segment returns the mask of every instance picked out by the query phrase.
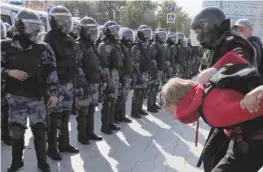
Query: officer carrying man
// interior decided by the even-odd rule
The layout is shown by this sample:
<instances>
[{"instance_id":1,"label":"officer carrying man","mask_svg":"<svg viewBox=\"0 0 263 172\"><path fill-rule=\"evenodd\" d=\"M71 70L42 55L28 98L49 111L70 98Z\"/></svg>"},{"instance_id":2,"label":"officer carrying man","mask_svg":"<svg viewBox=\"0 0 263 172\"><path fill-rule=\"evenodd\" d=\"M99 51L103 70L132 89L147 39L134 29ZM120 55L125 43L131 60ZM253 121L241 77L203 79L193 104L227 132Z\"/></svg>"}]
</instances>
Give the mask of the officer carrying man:
<instances>
[{"instance_id":1,"label":"officer carrying man","mask_svg":"<svg viewBox=\"0 0 263 172\"><path fill-rule=\"evenodd\" d=\"M106 134L112 134L112 130L120 130L120 127L114 124L114 116L115 118L114 111L115 105L118 94L119 82L119 69L123 66L122 59L122 53L118 46L119 33L120 27L115 21L109 21L104 24L103 31L104 36L101 42L98 47L98 53L100 61L100 64L103 70L105 80L107 85L104 91L104 98L102 107L101 111L102 117L102 124L101 131Z\"/></svg>"},{"instance_id":2,"label":"officer carrying man","mask_svg":"<svg viewBox=\"0 0 263 172\"><path fill-rule=\"evenodd\" d=\"M1 130L2 128L1 136L1 140L7 145L12 145L11 138L9 132L8 116L9 112L8 104L5 98L5 94L6 79L5 81L3 77L1 80ZM4 23L0 19L1 29L1 41L6 40L10 39L6 37L6 27Z\"/></svg>"},{"instance_id":3,"label":"officer carrying man","mask_svg":"<svg viewBox=\"0 0 263 172\"><path fill-rule=\"evenodd\" d=\"M78 128L77 126L78 134L78 138L79 142L85 144L89 144L89 140L102 140L102 137L98 136L94 133L94 119L95 109L98 104L99 94L99 85L101 82L100 68L99 64L99 60L97 56L94 52L95 41L98 39L98 24L93 18L89 17L85 17L80 20L79 27L79 38L77 38L76 42L82 50L83 54L83 61L82 59L83 66L83 70L85 74L88 83L86 88L84 88L84 98L82 98L78 101L78 105L80 108L77 119Z\"/></svg>"},{"instance_id":4,"label":"officer carrying man","mask_svg":"<svg viewBox=\"0 0 263 172\"><path fill-rule=\"evenodd\" d=\"M41 27L41 21L39 17L35 12L28 10L22 10L15 16L15 24L16 34L11 41L9 39L1 41L1 53L2 57L1 61L2 75L2 79L7 80L6 87L6 96L9 107L9 121L12 140L12 163L7 172L15 172L24 165L23 160L24 138L27 121L27 117L29 116L30 124L34 138L34 142L37 159L38 167L42 172L49 172L50 168L47 162L46 149L46 111L44 99L44 95L47 90L50 94L49 99L47 103L51 105L56 105L58 101L58 78L56 68L54 53L49 45L42 43L37 44L36 39Z\"/></svg>"},{"instance_id":5,"label":"officer carrying man","mask_svg":"<svg viewBox=\"0 0 263 172\"><path fill-rule=\"evenodd\" d=\"M47 33L44 41L50 45L54 51L58 70L59 83L60 95L60 103L56 106L48 106L50 121L50 127L48 136L48 148L47 152L48 156L54 160L60 160L62 159L59 152L64 152L77 153L80 151L69 144L69 124L70 116L72 108L74 91L75 92L77 87L82 87L80 82L81 80L86 81L83 78L84 75L81 64L82 52L76 44L74 39L68 35L72 30L73 25L72 16L69 10L62 6L55 6L50 10L49 15L50 20L51 30ZM59 127L61 131L58 140L59 145L57 145L57 130Z\"/></svg>"},{"instance_id":6,"label":"officer carrying man","mask_svg":"<svg viewBox=\"0 0 263 172\"><path fill-rule=\"evenodd\" d=\"M131 87L131 78L133 71L133 58L131 54L131 49L134 38L133 32L131 29L127 28L123 28L120 32L121 49L124 57L123 58L123 66L120 71L120 82L121 86L119 89L118 97L116 102L115 111L115 121L120 122L124 122L129 123L133 122L127 117L126 116L126 103L128 96L129 91Z\"/></svg>"},{"instance_id":7,"label":"officer carrying man","mask_svg":"<svg viewBox=\"0 0 263 172\"><path fill-rule=\"evenodd\" d=\"M148 115L148 113L143 110L142 111L143 102L144 98L147 93L148 81L148 75L149 73L153 74L153 67L150 54L150 47L148 43L149 39L150 41L152 37L152 30L149 26L145 25L142 25L138 28L137 33L137 37L138 41L135 42L132 48L132 54L134 61L134 78L133 76L134 84L134 91L132 99L132 107L131 116L135 118L141 118L141 115Z\"/></svg>"},{"instance_id":8,"label":"officer carrying man","mask_svg":"<svg viewBox=\"0 0 263 172\"><path fill-rule=\"evenodd\" d=\"M256 65L256 53L253 48L250 42L237 33L230 30L230 20L221 9L214 7L208 7L201 10L193 19L191 23L191 28L194 34L193 36L195 40L199 41L203 48L210 50L209 57L209 62L208 67L212 66L221 58L227 53L231 51L235 52L236 54L245 58L253 65ZM234 134L230 146L228 146L231 140L227 137L222 129L218 129L212 128L210 132L202 154L198 166L200 166L203 159L204 164L204 168L205 172L215 171L219 172L228 171L254 171L251 169L255 169L257 161L252 160L252 161L248 163L243 161L249 158L246 153L241 156L242 152L241 151L246 149L248 143L249 145L249 150L256 151L254 141L250 140L239 142L239 138L235 138L236 136ZM253 132L254 126L246 127L252 131L245 131L252 134ZM248 133L241 133L244 134Z\"/></svg>"},{"instance_id":9,"label":"officer carrying man","mask_svg":"<svg viewBox=\"0 0 263 172\"><path fill-rule=\"evenodd\" d=\"M167 57L166 56L167 54L166 49L164 44L166 40L166 37L167 33L164 29L160 28L157 28L154 35L154 41L150 47L151 54L151 58L153 62L154 68L155 70L153 75L152 76L152 80L155 80L155 84L154 82L153 85L149 85L149 92L147 104L147 111L152 112L158 112L158 109L162 109L156 104L157 94L164 81L165 75L165 62Z\"/></svg>"}]
</instances>

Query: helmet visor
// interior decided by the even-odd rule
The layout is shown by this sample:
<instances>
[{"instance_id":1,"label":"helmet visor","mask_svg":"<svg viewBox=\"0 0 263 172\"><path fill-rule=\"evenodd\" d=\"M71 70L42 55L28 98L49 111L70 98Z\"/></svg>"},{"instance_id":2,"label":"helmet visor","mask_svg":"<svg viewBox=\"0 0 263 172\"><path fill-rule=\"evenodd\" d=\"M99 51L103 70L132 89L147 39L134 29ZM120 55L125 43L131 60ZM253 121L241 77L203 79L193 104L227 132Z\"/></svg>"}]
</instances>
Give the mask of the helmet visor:
<instances>
[{"instance_id":1,"label":"helmet visor","mask_svg":"<svg viewBox=\"0 0 263 172\"><path fill-rule=\"evenodd\" d=\"M22 20L24 25L23 24L24 28L24 34L30 41L35 42L37 41L37 37L40 32L43 31L43 25L41 25L38 21L30 20L25 19L27 20Z\"/></svg>"},{"instance_id":2,"label":"helmet visor","mask_svg":"<svg viewBox=\"0 0 263 172\"><path fill-rule=\"evenodd\" d=\"M71 16L58 15L54 15L56 16L53 16L56 22L58 27L62 32L67 34L71 32L72 32L73 28L73 21Z\"/></svg>"},{"instance_id":3,"label":"helmet visor","mask_svg":"<svg viewBox=\"0 0 263 172\"><path fill-rule=\"evenodd\" d=\"M144 35L144 36L147 40L151 40L152 38L152 29L150 28L143 28L145 29L140 29L140 30Z\"/></svg>"},{"instance_id":4,"label":"helmet visor","mask_svg":"<svg viewBox=\"0 0 263 172\"><path fill-rule=\"evenodd\" d=\"M156 34L158 38L161 42L165 42L167 33L166 31L157 31Z\"/></svg>"},{"instance_id":5,"label":"helmet visor","mask_svg":"<svg viewBox=\"0 0 263 172\"><path fill-rule=\"evenodd\" d=\"M108 29L110 30L110 34L117 40L119 37L120 25L111 25L113 26L109 26Z\"/></svg>"},{"instance_id":6,"label":"helmet visor","mask_svg":"<svg viewBox=\"0 0 263 172\"><path fill-rule=\"evenodd\" d=\"M98 39L99 35L99 30L97 26L86 26L85 31L85 36L90 39L90 40L95 41Z\"/></svg>"}]
</instances>

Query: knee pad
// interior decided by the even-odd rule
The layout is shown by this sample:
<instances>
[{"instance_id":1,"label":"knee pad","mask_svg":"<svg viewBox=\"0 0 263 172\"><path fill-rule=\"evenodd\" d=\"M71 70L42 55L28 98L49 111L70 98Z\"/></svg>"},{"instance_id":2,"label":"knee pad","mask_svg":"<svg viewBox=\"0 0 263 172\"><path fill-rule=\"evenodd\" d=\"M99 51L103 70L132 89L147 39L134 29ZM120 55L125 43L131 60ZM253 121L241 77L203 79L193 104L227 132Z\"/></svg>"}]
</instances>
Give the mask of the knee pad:
<instances>
[{"instance_id":1,"label":"knee pad","mask_svg":"<svg viewBox=\"0 0 263 172\"><path fill-rule=\"evenodd\" d=\"M22 139L24 137L25 129L24 127L18 124L11 124L10 127L10 136L14 139Z\"/></svg>"},{"instance_id":2,"label":"knee pad","mask_svg":"<svg viewBox=\"0 0 263 172\"><path fill-rule=\"evenodd\" d=\"M45 140L46 138L46 126L42 123L38 123L31 126L31 127L34 138L34 140Z\"/></svg>"}]
</instances>

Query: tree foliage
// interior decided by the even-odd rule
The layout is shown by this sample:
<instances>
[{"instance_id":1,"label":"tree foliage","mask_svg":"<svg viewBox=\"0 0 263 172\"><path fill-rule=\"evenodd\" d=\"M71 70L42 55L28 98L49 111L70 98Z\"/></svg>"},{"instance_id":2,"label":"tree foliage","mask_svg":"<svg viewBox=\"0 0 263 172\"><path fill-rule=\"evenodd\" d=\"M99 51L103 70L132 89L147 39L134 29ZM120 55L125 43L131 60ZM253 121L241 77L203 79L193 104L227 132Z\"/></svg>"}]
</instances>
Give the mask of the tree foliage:
<instances>
[{"instance_id":1,"label":"tree foliage","mask_svg":"<svg viewBox=\"0 0 263 172\"><path fill-rule=\"evenodd\" d=\"M158 27L166 28L168 30L172 32L176 32L180 31L186 33L184 34L189 35L190 29L190 19L187 14L183 12L182 8L178 6L174 0L160 1L129 1L124 1L56 1L57 4L62 5L69 9L72 12L73 16L77 16L81 17L88 16L92 17L97 20L98 24L104 24L108 20L114 20L120 23L121 25L129 27L133 29L137 29L142 23L148 25L154 29ZM176 8L175 14L176 12L175 24L166 24L168 9L168 7L172 5Z\"/></svg>"}]
</instances>

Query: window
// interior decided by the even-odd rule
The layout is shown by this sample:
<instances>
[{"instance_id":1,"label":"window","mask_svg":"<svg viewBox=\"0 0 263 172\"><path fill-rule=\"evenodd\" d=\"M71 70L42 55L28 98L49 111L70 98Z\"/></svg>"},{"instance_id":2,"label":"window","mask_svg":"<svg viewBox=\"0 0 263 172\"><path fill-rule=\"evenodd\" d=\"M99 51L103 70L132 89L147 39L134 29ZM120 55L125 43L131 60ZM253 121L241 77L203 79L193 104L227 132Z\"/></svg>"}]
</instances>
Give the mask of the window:
<instances>
[{"instance_id":1,"label":"window","mask_svg":"<svg viewBox=\"0 0 263 172\"><path fill-rule=\"evenodd\" d=\"M248 10L248 15L255 16L257 12L257 7L249 7Z\"/></svg>"},{"instance_id":2,"label":"window","mask_svg":"<svg viewBox=\"0 0 263 172\"><path fill-rule=\"evenodd\" d=\"M260 16L263 16L263 8L261 8L261 11Z\"/></svg>"},{"instance_id":3,"label":"window","mask_svg":"<svg viewBox=\"0 0 263 172\"><path fill-rule=\"evenodd\" d=\"M1 19L4 23L8 23L8 24L12 25L11 21L11 17L10 16L1 14Z\"/></svg>"}]
</instances>

